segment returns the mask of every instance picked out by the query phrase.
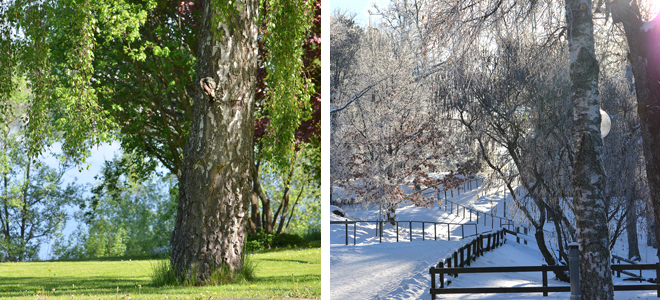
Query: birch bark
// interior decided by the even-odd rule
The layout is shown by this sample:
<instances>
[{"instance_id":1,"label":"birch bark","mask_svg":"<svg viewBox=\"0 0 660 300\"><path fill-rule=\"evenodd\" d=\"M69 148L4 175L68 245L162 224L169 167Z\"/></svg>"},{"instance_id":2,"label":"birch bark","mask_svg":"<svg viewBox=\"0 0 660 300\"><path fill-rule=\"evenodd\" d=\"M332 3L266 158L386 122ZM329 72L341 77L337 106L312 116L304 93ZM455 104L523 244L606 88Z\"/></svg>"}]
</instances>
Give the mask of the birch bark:
<instances>
[{"instance_id":1,"label":"birch bark","mask_svg":"<svg viewBox=\"0 0 660 300\"><path fill-rule=\"evenodd\" d=\"M602 140L600 132L601 117L599 111L598 85L599 65L595 57L592 6L591 0L566 0L565 9L568 33L570 60L571 97L574 121L573 125L574 153L575 161L573 171L573 195L579 252L581 288L582 299L613 299L613 284L610 266L609 235L603 192L605 181L605 174L602 162Z\"/></svg>"},{"instance_id":2,"label":"birch bark","mask_svg":"<svg viewBox=\"0 0 660 300\"><path fill-rule=\"evenodd\" d=\"M242 254L252 193L253 139L254 130L253 111L256 79L257 57L257 11L259 2L255 0L235 1L236 11L222 11L211 5L211 1L203 1L200 41L198 52L197 80L200 84L196 87L193 108L193 124L185 146L176 223L171 242L172 246L171 261L180 279L196 277L197 281L203 283L208 280L213 270L223 266L233 271L242 269Z\"/></svg>"}]
</instances>

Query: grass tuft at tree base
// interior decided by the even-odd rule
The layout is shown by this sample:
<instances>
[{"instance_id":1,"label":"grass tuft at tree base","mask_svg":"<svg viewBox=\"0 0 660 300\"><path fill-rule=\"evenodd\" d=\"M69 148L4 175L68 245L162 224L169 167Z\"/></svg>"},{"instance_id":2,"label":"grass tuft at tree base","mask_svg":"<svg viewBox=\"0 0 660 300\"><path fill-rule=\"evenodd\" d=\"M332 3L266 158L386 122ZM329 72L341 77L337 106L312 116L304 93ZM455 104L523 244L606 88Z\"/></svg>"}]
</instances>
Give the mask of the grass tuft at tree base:
<instances>
[{"instance_id":1,"label":"grass tuft at tree base","mask_svg":"<svg viewBox=\"0 0 660 300\"><path fill-rule=\"evenodd\" d=\"M237 271L230 271L226 266L222 266L212 269L210 278L207 283L202 283L197 280L196 276L185 276L187 279L182 282L175 274L174 269L169 258L165 260L160 261L152 266L152 270L151 274L152 282L155 287L170 286L191 286L214 285L222 285L238 283L245 283L255 280L256 264L253 259L245 259L244 255L242 269ZM192 269L193 274L197 272Z\"/></svg>"}]
</instances>

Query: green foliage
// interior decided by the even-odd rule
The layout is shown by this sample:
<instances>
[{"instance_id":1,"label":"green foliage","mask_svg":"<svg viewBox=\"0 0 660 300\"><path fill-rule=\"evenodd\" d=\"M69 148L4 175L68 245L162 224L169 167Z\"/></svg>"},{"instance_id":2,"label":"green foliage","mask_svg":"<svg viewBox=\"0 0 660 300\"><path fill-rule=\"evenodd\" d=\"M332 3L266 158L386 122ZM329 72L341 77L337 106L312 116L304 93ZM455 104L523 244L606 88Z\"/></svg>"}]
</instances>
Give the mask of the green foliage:
<instances>
[{"instance_id":1,"label":"green foliage","mask_svg":"<svg viewBox=\"0 0 660 300\"><path fill-rule=\"evenodd\" d=\"M279 234L267 234L263 232L258 232L257 234L248 236L248 242L246 243L246 247L248 252L253 252L261 250L271 249L276 248L295 248L304 247L308 246L308 241L299 235L295 234L289 234L285 233Z\"/></svg>"},{"instance_id":2,"label":"green foliage","mask_svg":"<svg viewBox=\"0 0 660 300\"><path fill-rule=\"evenodd\" d=\"M269 162L263 163L260 172L260 178L263 188L271 199L281 199L285 189L284 184L290 179L290 198L287 219L288 224L285 228L285 232L303 234L310 230L320 229L321 211L320 180L320 147L311 147L303 143L296 156L293 173L289 179L281 174L278 167ZM273 214L279 208L275 205L272 206Z\"/></svg>"},{"instance_id":3,"label":"green foliage","mask_svg":"<svg viewBox=\"0 0 660 300\"><path fill-rule=\"evenodd\" d=\"M54 256L61 259L138 256L164 254L169 247L169 239L174 226L176 206L176 183L172 175L161 178L154 176L143 179L138 178L131 171L132 154L126 154L106 163L101 173L101 183L92 189L94 196L80 203L81 211L76 213L76 219L86 225L78 227L70 237L59 236L53 247Z\"/></svg>"},{"instance_id":4,"label":"green foliage","mask_svg":"<svg viewBox=\"0 0 660 300\"><path fill-rule=\"evenodd\" d=\"M80 197L80 188L73 183L64 188L62 181L62 177L67 165L61 165L59 170L43 165L37 160L28 156L22 129L22 119L25 113L27 103L31 96L26 87L26 81L21 77L17 77L12 81L18 85L8 98L3 99L3 103L7 104L8 111L5 115L5 123L0 129L0 225L3 229L0 233L0 262L11 261L36 260L38 256L39 245L46 239L56 234L64 227L67 216L64 208Z\"/></svg>"},{"instance_id":5,"label":"green foliage","mask_svg":"<svg viewBox=\"0 0 660 300\"><path fill-rule=\"evenodd\" d=\"M62 149L68 158L76 163L81 163L89 152L90 146L111 139L116 124L99 105L96 89L92 86L94 70L95 52L99 35L109 39L120 37L133 40L140 36L139 29L146 18L148 10L154 7L154 1L141 1L137 3L123 0L89 1L62 0L58 1L38 1L15 0L7 3L7 9L0 12L0 18L6 26L4 34L0 34L0 45L8 49L16 63L14 65L27 76L29 86L34 96L28 111L29 121L25 136L30 156L36 156L44 151L51 143L55 133L67 132L60 137L63 141ZM7 84L11 79L3 72L0 78L1 92L5 92Z\"/></svg>"},{"instance_id":6,"label":"green foliage","mask_svg":"<svg viewBox=\"0 0 660 300\"><path fill-rule=\"evenodd\" d=\"M67 216L64 208L80 197L81 188L73 183L63 188L62 179L63 170L56 170L45 165L35 164L27 156L18 135L5 132L0 143L0 180L3 186L0 195L0 206L2 210L0 214L0 225L8 230L0 233L0 261L18 261L39 259L37 258L40 243L61 231L66 222Z\"/></svg>"},{"instance_id":7,"label":"green foliage","mask_svg":"<svg viewBox=\"0 0 660 300\"><path fill-rule=\"evenodd\" d=\"M303 73L304 67L303 57L304 51L302 46L306 39L314 15L313 2L308 0L270 0L264 1L266 8L265 23L267 28L264 37L264 47L267 52L267 59L265 63L267 71L267 96L269 100L265 102L264 113L269 119L268 133L265 137L263 156L277 166L281 174L288 174L295 159L295 131L303 120L311 118L311 109L309 99L314 92L314 85L309 77Z\"/></svg>"},{"instance_id":8,"label":"green foliage","mask_svg":"<svg viewBox=\"0 0 660 300\"><path fill-rule=\"evenodd\" d=\"M320 241L321 239L321 233L320 229L313 229L304 233L302 237L309 242L316 241Z\"/></svg>"},{"instance_id":9,"label":"green foliage","mask_svg":"<svg viewBox=\"0 0 660 300\"><path fill-rule=\"evenodd\" d=\"M146 173L150 172L157 161L164 165L172 174L177 174L183 161L182 150L191 127L192 101L190 94L194 89L195 68L197 61L193 49L197 49L199 26L195 26L198 16L196 10L187 10L183 7L174 5L171 1L158 0L139 30L140 34L138 38L132 39L123 36L109 37L101 35L97 37L98 45L95 51L94 71L96 80L92 83L97 92L99 101L104 110L108 111L114 122L121 124L118 137L124 150L128 152L140 153L142 158L135 167L142 170ZM112 24L101 24L100 27L111 31Z\"/></svg>"}]
</instances>

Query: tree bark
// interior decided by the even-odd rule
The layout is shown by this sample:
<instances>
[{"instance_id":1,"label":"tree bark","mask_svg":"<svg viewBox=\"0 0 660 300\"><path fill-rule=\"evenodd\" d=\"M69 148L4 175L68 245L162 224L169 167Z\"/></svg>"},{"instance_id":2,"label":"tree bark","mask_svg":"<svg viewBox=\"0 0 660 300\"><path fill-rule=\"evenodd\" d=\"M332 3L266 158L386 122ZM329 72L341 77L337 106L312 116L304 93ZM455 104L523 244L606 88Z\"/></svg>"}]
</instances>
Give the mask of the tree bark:
<instances>
[{"instance_id":1,"label":"tree bark","mask_svg":"<svg viewBox=\"0 0 660 300\"><path fill-rule=\"evenodd\" d=\"M641 257L638 244L639 244L638 240L637 221L637 210L634 199L629 199L628 208L626 219L626 228L628 244L628 259L639 261Z\"/></svg>"},{"instance_id":2,"label":"tree bark","mask_svg":"<svg viewBox=\"0 0 660 300\"><path fill-rule=\"evenodd\" d=\"M201 84L196 87L193 108L193 123L184 150L184 160L182 168L177 219L171 242L172 246L171 262L179 279L191 278L205 284L214 269L225 267L233 272L242 269L242 254L252 192L253 144L254 125L253 116L257 61L257 11L259 3L255 0L242 0L229 7L219 8L211 5L212 0L203 2L198 54L197 81Z\"/></svg>"},{"instance_id":3,"label":"tree bark","mask_svg":"<svg viewBox=\"0 0 660 300\"><path fill-rule=\"evenodd\" d=\"M635 82L635 89L638 103L637 108L640 120L644 154L646 161L646 171L655 220L655 229L656 240L660 240L660 222L656 221L660 219L660 137L660 89L660 42L660 17L656 16L654 20L644 23L641 18L639 8L636 3L632 4L628 1L613 1L612 16L614 22L622 22L629 48L628 58L630 62ZM657 255L660 259L660 246Z\"/></svg>"},{"instance_id":4,"label":"tree bark","mask_svg":"<svg viewBox=\"0 0 660 300\"><path fill-rule=\"evenodd\" d=\"M603 190L605 183L605 175L602 163L602 140L600 132L601 117L599 111L598 86L599 65L595 57L594 45L592 4L590 0L567 0L565 9L568 34L570 61L571 97L574 118L573 131L575 161L573 171L573 198L580 257L581 294L584 300L593 299L613 299L613 284L610 266L609 235Z\"/></svg>"}]
</instances>

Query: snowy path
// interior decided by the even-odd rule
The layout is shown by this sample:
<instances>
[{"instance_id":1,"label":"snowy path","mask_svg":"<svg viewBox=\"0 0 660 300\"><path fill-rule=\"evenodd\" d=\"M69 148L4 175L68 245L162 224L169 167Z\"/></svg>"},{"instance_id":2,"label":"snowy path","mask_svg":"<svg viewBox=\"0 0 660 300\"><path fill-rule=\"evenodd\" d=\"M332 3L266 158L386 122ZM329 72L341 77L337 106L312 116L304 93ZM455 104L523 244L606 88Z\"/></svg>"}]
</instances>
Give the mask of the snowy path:
<instances>
[{"instance_id":1,"label":"snowy path","mask_svg":"<svg viewBox=\"0 0 660 300\"><path fill-rule=\"evenodd\" d=\"M437 225L438 241L433 241L434 227L426 224L426 241L422 241L421 224L413 223L413 242L409 241L408 223L401 223L399 235L400 242L396 243L396 228L386 224L383 243L379 243L375 224L360 223L356 229L357 245L353 246L353 226L349 225L349 246L345 245L345 225L331 225L331 262L330 271L331 299L430 299L430 280L429 269L470 239L460 240L461 231L460 226L452 225L451 230L452 240L447 242L447 225ZM535 245L520 245L510 238L505 245L479 258L472 266L493 267L502 266L542 265L543 259ZM465 274L453 279L450 287L474 287L541 286L541 273L511 273L509 274ZM429 209L415 207L411 205L400 205L397 209L397 221L426 221L460 223L469 223L467 219L448 213L436 206ZM449 199L455 202L485 212L490 211L492 207L501 208L503 203L501 188L499 195L475 189ZM550 297L544 297L540 294L472 294L442 295L440 299L568 299L569 293L550 293ZM344 206L349 216L348 220L377 220L378 211L375 207ZM621 300L636 299L658 299L652 291L615 292L615 299ZM655 250L648 247L641 247L643 261L655 259L653 255L643 255L647 252L654 254ZM550 285L567 285L558 281L550 274ZM478 232L493 230L480 222ZM333 214L330 219L334 221L347 220ZM466 226L467 235L474 233L473 226ZM615 278L615 284L621 284L623 278ZM645 274L645 277L655 277L655 274ZM627 248L621 248L621 253L626 253ZM616 245L624 246L622 241Z\"/></svg>"},{"instance_id":2,"label":"snowy path","mask_svg":"<svg viewBox=\"0 0 660 300\"><path fill-rule=\"evenodd\" d=\"M417 282L414 275L426 272L428 278L428 269L433 265L437 264L440 255L449 253L450 249L461 246L462 242L454 241L448 242L422 241L409 243L389 243L358 246L343 246L333 247L331 251L331 299L374 299L385 298L390 291L398 291L402 292L419 291L411 298L415 299L424 292L424 282Z\"/></svg>"}]
</instances>

